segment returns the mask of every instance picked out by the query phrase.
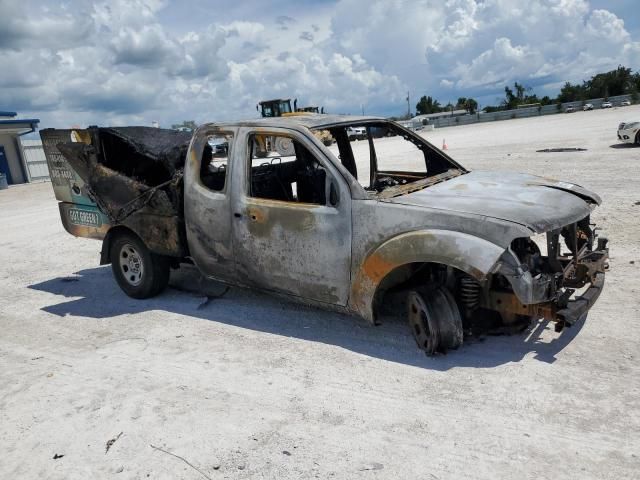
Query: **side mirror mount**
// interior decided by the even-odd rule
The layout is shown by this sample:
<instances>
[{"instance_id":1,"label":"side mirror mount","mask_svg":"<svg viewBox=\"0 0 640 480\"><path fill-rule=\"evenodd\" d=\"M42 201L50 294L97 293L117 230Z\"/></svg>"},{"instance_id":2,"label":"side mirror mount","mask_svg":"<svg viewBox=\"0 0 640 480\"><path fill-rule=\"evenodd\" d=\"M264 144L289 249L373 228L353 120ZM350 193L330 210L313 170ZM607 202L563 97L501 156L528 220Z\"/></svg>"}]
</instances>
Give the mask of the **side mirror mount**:
<instances>
[{"instance_id":1,"label":"side mirror mount","mask_svg":"<svg viewBox=\"0 0 640 480\"><path fill-rule=\"evenodd\" d=\"M339 201L339 196L334 182L332 181L330 184L329 198L329 202L331 206L335 207L338 205Z\"/></svg>"}]
</instances>

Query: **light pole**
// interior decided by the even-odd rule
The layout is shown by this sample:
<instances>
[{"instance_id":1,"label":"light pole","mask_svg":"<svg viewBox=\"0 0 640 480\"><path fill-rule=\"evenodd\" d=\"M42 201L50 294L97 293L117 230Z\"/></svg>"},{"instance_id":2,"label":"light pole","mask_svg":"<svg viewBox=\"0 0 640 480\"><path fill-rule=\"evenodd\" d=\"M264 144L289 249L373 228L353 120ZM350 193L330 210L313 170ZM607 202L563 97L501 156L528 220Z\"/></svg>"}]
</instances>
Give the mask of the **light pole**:
<instances>
[{"instance_id":1,"label":"light pole","mask_svg":"<svg viewBox=\"0 0 640 480\"><path fill-rule=\"evenodd\" d=\"M407 94L407 98L406 96L408 110L407 113L407 117L408 119L411 118L410 100L410 94L408 90Z\"/></svg>"}]
</instances>

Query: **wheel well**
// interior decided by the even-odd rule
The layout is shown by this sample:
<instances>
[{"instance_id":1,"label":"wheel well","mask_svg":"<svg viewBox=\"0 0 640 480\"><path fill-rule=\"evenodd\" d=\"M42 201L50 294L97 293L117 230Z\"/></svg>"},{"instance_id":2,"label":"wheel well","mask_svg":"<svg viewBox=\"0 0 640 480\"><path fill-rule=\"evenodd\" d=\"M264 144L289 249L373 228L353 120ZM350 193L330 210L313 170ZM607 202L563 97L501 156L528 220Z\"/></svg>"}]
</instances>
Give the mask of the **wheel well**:
<instances>
[{"instance_id":1,"label":"wheel well","mask_svg":"<svg viewBox=\"0 0 640 480\"><path fill-rule=\"evenodd\" d=\"M383 306L388 303L392 304L396 303L393 298L403 294L412 289L421 287L430 284L445 285L451 288L453 294L455 287L455 275L469 275L464 272L448 265L434 262L414 262L401 265L390 271L381 281L376 289L373 299L373 307L375 318L379 318L378 314Z\"/></svg>"},{"instance_id":2,"label":"wheel well","mask_svg":"<svg viewBox=\"0 0 640 480\"><path fill-rule=\"evenodd\" d=\"M126 233L130 234L134 236L138 239L144 244L144 241L131 229L127 227L122 225L117 226L113 227L108 231L103 240L100 261L100 265L105 265L111 263L110 256L110 250L113 239L117 237L120 233Z\"/></svg>"}]
</instances>

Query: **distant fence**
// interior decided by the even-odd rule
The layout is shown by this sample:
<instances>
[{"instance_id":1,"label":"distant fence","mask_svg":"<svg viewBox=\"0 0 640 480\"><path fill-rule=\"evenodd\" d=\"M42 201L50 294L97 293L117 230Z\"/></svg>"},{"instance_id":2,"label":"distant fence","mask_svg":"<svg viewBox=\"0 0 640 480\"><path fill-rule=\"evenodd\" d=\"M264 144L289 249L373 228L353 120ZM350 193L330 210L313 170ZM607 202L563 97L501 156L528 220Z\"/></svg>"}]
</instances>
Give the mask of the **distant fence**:
<instances>
[{"instance_id":1,"label":"distant fence","mask_svg":"<svg viewBox=\"0 0 640 480\"><path fill-rule=\"evenodd\" d=\"M22 148L24 155L24 160L30 182L49 180L49 172L41 140L21 140Z\"/></svg>"},{"instance_id":2,"label":"distant fence","mask_svg":"<svg viewBox=\"0 0 640 480\"><path fill-rule=\"evenodd\" d=\"M560 113L564 113L567 107L572 106L577 110L582 108L584 104L589 103L593 105L595 109L601 108L604 98L600 98L583 101L579 101L562 103L558 109L558 104L554 104L541 106L535 106L511 110L500 111L488 113L479 113L456 116L446 116L428 120L429 124L433 125L437 128L495 121L546 115ZM630 95L611 96L607 99L614 104L618 104L623 101L632 99ZM412 126L415 128L423 125L420 121L414 121Z\"/></svg>"}]
</instances>

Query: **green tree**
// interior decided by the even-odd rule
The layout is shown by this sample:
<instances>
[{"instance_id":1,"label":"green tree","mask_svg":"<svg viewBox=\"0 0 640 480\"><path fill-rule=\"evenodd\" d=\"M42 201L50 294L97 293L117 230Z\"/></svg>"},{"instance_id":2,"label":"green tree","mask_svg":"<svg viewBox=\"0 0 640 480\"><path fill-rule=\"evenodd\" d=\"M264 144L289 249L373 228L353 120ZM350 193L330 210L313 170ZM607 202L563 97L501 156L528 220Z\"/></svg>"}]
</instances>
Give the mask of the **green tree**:
<instances>
[{"instance_id":1,"label":"green tree","mask_svg":"<svg viewBox=\"0 0 640 480\"><path fill-rule=\"evenodd\" d=\"M512 90L509 86L505 86L505 98L502 102L503 107L506 109L515 109L519 105L523 105L533 103L539 103L538 95L527 93L532 91L531 87L528 87L516 81Z\"/></svg>"},{"instance_id":2,"label":"green tree","mask_svg":"<svg viewBox=\"0 0 640 480\"><path fill-rule=\"evenodd\" d=\"M584 88L589 98L604 97L620 95L630 93L633 86L634 80L631 69L619 65L616 69L608 72L598 74L594 76L589 80L584 83Z\"/></svg>"},{"instance_id":3,"label":"green tree","mask_svg":"<svg viewBox=\"0 0 640 480\"><path fill-rule=\"evenodd\" d=\"M505 86L504 90L505 92L505 100L503 100L502 105L503 105L505 109L514 109L517 104L517 99L516 95L514 95L513 91L509 86Z\"/></svg>"},{"instance_id":4,"label":"green tree","mask_svg":"<svg viewBox=\"0 0 640 480\"><path fill-rule=\"evenodd\" d=\"M416 105L416 111L417 115L436 113L440 112L443 110L439 102L435 100L430 96L422 96L419 101Z\"/></svg>"},{"instance_id":5,"label":"green tree","mask_svg":"<svg viewBox=\"0 0 640 480\"><path fill-rule=\"evenodd\" d=\"M457 102L456 108L468 110L469 114L473 114L477 111L478 105L477 101L472 98L460 97Z\"/></svg>"},{"instance_id":6,"label":"green tree","mask_svg":"<svg viewBox=\"0 0 640 480\"><path fill-rule=\"evenodd\" d=\"M640 90L640 72L637 72L631 76L631 83L630 92L633 96L634 92L637 95Z\"/></svg>"},{"instance_id":7,"label":"green tree","mask_svg":"<svg viewBox=\"0 0 640 480\"><path fill-rule=\"evenodd\" d=\"M567 81L563 87L562 87L558 96L557 97L557 102L561 103L582 100L587 98L585 94L585 90L583 86L579 85L574 85Z\"/></svg>"},{"instance_id":8,"label":"green tree","mask_svg":"<svg viewBox=\"0 0 640 480\"><path fill-rule=\"evenodd\" d=\"M514 82L514 87L516 91L516 100L517 104L521 104L524 102L525 94L525 90L528 90L527 89L524 85L517 83L519 82Z\"/></svg>"}]
</instances>

